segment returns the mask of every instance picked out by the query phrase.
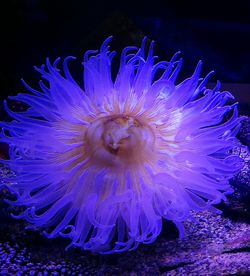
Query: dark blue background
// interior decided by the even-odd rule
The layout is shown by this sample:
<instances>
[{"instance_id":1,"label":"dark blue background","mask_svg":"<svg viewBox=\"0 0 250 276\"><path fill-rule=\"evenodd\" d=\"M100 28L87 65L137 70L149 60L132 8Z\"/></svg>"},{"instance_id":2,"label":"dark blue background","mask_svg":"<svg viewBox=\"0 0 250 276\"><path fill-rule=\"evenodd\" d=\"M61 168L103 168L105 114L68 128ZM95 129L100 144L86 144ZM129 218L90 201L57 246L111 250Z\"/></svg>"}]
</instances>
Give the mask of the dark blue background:
<instances>
[{"instance_id":1,"label":"dark blue background","mask_svg":"<svg viewBox=\"0 0 250 276\"><path fill-rule=\"evenodd\" d=\"M35 75L31 66L42 64L48 55L53 59L59 56L75 55L81 59L84 52L90 48L97 48L108 35L114 34L113 48L120 50L125 46L131 44L138 44L144 35L156 41L156 51L161 59L169 59L177 50L181 50L184 58L184 65L182 77L190 75L195 65L200 58L204 61L204 74L216 68L216 77L223 82L244 83L250 83L250 1L148 1L137 2L133 1L122 1L118 2L73 0L69 1L33 0L9 0L1 3L0 15L1 37L0 47L1 53L0 72L1 94L2 100L7 95L16 94L21 89L20 78L24 77L27 81L32 82ZM79 72L78 68L73 65L72 71ZM78 73L77 79L82 75Z\"/></svg>"}]
</instances>

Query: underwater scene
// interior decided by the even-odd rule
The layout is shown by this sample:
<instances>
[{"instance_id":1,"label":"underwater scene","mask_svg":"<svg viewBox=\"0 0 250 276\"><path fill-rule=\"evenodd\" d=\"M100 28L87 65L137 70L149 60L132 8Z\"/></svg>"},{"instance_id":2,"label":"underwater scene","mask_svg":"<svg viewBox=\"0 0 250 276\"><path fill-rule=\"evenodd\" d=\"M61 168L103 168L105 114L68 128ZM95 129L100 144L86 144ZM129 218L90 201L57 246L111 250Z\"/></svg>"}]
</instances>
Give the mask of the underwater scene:
<instances>
[{"instance_id":1,"label":"underwater scene","mask_svg":"<svg viewBox=\"0 0 250 276\"><path fill-rule=\"evenodd\" d=\"M249 2L241 0L236 5L223 1L212 2L203 7L199 1L178 4L173 1L152 4L129 2L123 3L95 1L91 2L84 1L12 0L2 6L1 26L2 30L0 77L0 275L202 275L250 275L250 34Z\"/></svg>"}]
</instances>

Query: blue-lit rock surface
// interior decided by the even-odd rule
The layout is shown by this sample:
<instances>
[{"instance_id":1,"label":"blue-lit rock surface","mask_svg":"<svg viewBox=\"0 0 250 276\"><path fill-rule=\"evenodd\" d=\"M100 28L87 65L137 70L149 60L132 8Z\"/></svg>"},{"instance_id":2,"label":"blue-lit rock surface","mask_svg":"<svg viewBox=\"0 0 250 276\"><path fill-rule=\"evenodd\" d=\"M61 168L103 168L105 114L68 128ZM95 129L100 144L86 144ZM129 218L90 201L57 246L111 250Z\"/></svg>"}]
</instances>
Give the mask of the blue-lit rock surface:
<instances>
[{"instance_id":1,"label":"blue-lit rock surface","mask_svg":"<svg viewBox=\"0 0 250 276\"><path fill-rule=\"evenodd\" d=\"M73 249L67 252L64 251L65 244L61 239L53 240L48 240L42 237L37 233L31 231L23 230L24 222L12 220L2 213L0 218L5 220L1 223L0 232L1 236L0 251L0 275L19 275L23 272L29 275L148 275L185 275L192 272L192 275L218 275L232 273L250 273L250 255L249 251L250 241L250 225L241 221L236 222L222 216L205 212L193 214L193 219L185 222L186 231L187 235L184 239L180 240L175 236L174 231L172 237L161 234L157 241L151 245L143 245L137 251L109 256L94 255L90 253L82 253ZM166 225L166 227L171 227L171 225Z\"/></svg>"}]
</instances>

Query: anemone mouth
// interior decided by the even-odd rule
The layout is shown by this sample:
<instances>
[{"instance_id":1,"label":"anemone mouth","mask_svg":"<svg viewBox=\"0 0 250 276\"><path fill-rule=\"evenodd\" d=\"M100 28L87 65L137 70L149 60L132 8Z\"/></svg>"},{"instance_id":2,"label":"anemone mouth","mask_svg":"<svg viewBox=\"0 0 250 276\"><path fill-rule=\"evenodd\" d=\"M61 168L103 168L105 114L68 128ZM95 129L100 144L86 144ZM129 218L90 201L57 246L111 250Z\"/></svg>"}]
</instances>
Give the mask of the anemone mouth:
<instances>
[{"instance_id":1,"label":"anemone mouth","mask_svg":"<svg viewBox=\"0 0 250 276\"><path fill-rule=\"evenodd\" d=\"M86 132L85 137L86 147L88 150L91 165L104 168L112 168L118 170L120 170L132 165L132 166L141 165L153 158L155 145L155 135L153 130L150 125L136 117L124 114L117 114L100 118L91 123Z\"/></svg>"}]
</instances>

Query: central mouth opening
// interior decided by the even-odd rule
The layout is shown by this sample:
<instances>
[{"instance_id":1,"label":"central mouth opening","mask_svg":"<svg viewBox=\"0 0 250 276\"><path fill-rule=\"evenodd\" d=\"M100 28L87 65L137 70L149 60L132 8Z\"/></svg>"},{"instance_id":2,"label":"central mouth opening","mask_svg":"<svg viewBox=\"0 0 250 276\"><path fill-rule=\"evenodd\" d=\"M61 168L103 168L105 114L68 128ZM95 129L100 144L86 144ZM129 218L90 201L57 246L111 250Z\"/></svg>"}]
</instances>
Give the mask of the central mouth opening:
<instances>
[{"instance_id":1,"label":"central mouth opening","mask_svg":"<svg viewBox=\"0 0 250 276\"><path fill-rule=\"evenodd\" d=\"M102 137L103 141L103 145L107 151L108 151L112 154L117 155L122 152L131 150L130 148L132 145L131 137L133 133L133 128L139 128L140 124L139 124L138 120L128 116L121 116L123 117L111 118L104 123L103 130L103 135Z\"/></svg>"},{"instance_id":2,"label":"central mouth opening","mask_svg":"<svg viewBox=\"0 0 250 276\"><path fill-rule=\"evenodd\" d=\"M155 138L152 129L148 126L142 123L139 119L132 116L124 115L118 115L114 116L109 116L100 118L94 121L89 127L86 133L85 139L86 143L86 150L90 158L91 164L100 168L110 167L115 168L123 168L130 165L135 166L139 164L142 164L152 157L152 152L154 148L154 142Z\"/></svg>"}]
</instances>

